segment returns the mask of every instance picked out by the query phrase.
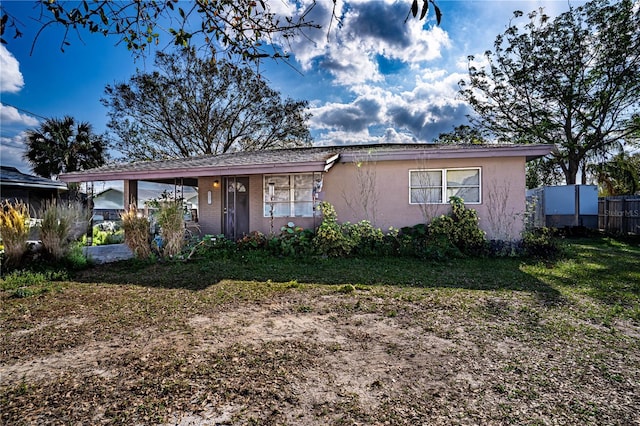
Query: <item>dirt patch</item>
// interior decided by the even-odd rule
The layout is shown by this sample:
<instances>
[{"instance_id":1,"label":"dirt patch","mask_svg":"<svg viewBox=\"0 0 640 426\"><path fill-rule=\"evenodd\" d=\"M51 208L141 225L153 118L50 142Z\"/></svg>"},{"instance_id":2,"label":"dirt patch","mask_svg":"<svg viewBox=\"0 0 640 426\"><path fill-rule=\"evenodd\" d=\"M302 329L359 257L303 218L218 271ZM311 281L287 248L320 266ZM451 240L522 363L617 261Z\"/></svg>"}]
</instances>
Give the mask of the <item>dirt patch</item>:
<instances>
[{"instance_id":1,"label":"dirt patch","mask_svg":"<svg viewBox=\"0 0 640 426\"><path fill-rule=\"evenodd\" d=\"M613 333L580 325L566 329L556 326L559 314L546 307L534 307L527 298L515 302L451 297L442 303L442 294L415 293L407 301L391 291L375 295L365 291L347 295L321 290L288 292L254 301L238 301L218 306L208 305L198 293L168 294L141 290L127 298L142 297L141 302L126 307L149 307L153 298L175 297L175 303L163 307L165 314L153 316L158 307L143 316L120 309L120 317L101 317L95 313L104 303L76 312L73 316L35 319L29 329L10 328L2 338L4 356L0 369L4 424L64 423L185 425L208 424L492 424L523 423L638 424L640 408L640 349L636 340L638 325L625 322L622 333ZM53 352L33 347L33 354L12 347L13 343L43 332L36 342L58 341Z\"/></svg>"}]
</instances>

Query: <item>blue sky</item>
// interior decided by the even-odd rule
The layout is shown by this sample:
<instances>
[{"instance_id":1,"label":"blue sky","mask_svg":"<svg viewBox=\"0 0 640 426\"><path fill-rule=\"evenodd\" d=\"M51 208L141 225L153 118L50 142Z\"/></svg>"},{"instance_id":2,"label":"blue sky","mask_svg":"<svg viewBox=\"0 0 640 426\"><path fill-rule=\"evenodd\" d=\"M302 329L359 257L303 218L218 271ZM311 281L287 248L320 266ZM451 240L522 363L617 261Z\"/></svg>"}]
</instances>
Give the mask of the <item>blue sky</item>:
<instances>
[{"instance_id":1,"label":"blue sky","mask_svg":"<svg viewBox=\"0 0 640 426\"><path fill-rule=\"evenodd\" d=\"M292 55L291 66L280 62L267 61L259 67L264 76L282 96L309 101L311 117L309 125L316 144L381 143L430 142L440 134L466 122L466 115L472 112L457 96L458 82L467 76L467 55L479 56L492 47L496 36L505 30L515 10L529 12L543 6L547 14L554 16L568 9L569 4L566 0L542 1L437 1L443 13L441 26L436 26L431 12L427 21L410 20L404 23L411 0L381 1L364 0L339 2L345 11L340 29L333 23L333 30L326 34L333 4L331 0L318 0L311 14L313 20L323 25L323 29L307 32L307 37L297 39L285 47ZM3 8L20 19L23 38L13 39L12 28L4 34L9 44L0 47L0 163L30 173L30 166L22 160L25 130L36 127L45 118L60 118L67 115L92 124L97 134L106 131L107 109L99 103L106 85L126 81L139 69L151 72L154 58L135 59L124 45L116 45L117 39L90 33L70 34L71 45L60 51L63 34L61 28L47 28L40 36L31 53L34 36L41 26L30 17L38 15L33 1L2 1ZM311 0L270 0L271 9L284 15L293 12ZM161 33L161 47L169 42L169 36ZM577 6L585 2L573 1L572 5Z\"/></svg>"}]
</instances>

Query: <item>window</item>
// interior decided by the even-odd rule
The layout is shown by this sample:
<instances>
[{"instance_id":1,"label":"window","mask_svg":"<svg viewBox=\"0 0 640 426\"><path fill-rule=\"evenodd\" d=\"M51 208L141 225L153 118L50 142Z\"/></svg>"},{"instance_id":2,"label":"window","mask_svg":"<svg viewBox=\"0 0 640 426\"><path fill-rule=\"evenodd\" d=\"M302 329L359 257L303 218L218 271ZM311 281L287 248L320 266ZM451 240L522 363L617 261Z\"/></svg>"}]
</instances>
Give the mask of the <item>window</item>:
<instances>
[{"instance_id":1,"label":"window","mask_svg":"<svg viewBox=\"0 0 640 426\"><path fill-rule=\"evenodd\" d=\"M314 212L314 206L316 182L321 181L321 175L318 173L309 173L305 174L277 175L265 175L263 188L264 198L264 217L269 217L273 214L274 217L312 217Z\"/></svg>"},{"instance_id":2,"label":"window","mask_svg":"<svg viewBox=\"0 0 640 426\"><path fill-rule=\"evenodd\" d=\"M465 203L481 203L480 192L480 168L464 169L410 170L410 204L432 204L447 203L452 195L463 199Z\"/></svg>"}]
</instances>

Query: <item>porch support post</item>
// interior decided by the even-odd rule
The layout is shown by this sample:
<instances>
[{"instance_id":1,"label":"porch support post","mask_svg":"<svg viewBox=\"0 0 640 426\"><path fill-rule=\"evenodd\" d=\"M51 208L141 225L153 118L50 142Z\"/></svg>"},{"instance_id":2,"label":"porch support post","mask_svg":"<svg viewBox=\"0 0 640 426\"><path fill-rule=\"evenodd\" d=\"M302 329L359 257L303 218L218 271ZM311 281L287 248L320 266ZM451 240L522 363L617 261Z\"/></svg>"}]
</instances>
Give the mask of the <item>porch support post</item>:
<instances>
[{"instance_id":1,"label":"porch support post","mask_svg":"<svg viewBox=\"0 0 640 426\"><path fill-rule=\"evenodd\" d=\"M138 180L124 180L124 207L125 211L129 211L130 205L137 207L138 203Z\"/></svg>"},{"instance_id":2,"label":"porch support post","mask_svg":"<svg viewBox=\"0 0 640 426\"><path fill-rule=\"evenodd\" d=\"M87 209L90 215L87 226L86 231L86 246L92 246L93 224L94 217L95 213L94 206L94 183L95 182L91 181L86 183L86 191L88 196L87 201Z\"/></svg>"}]
</instances>

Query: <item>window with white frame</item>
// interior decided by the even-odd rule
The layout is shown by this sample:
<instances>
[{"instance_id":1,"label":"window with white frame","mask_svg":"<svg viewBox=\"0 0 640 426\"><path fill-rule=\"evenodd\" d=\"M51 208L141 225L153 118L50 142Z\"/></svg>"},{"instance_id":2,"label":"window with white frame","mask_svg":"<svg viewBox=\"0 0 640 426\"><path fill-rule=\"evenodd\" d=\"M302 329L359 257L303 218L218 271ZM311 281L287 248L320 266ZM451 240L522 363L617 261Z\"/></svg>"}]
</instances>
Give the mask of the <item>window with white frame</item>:
<instances>
[{"instance_id":1,"label":"window with white frame","mask_svg":"<svg viewBox=\"0 0 640 426\"><path fill-rule=\"evenodd\" d=\"M314 209L314 190L316 182L321 178L319 173L300 173L302 174L278 175L265 175L263 187L264 200L264 217L306 217L312 217Z\"/></svg>"},{"instance_id":2,"label":"window with white frame","mask_svg":"<svg viewBox=\"0 0 640 426\"><path fill-rule=\"evenodd\" d=\"M463 168L458 169L439 169L409 170L410 204L433 204L448 203L450 197L454 196L462 198L465 203L476 204L481 203L481 177L480 168Z\"/></svg>"}]
</instances>

